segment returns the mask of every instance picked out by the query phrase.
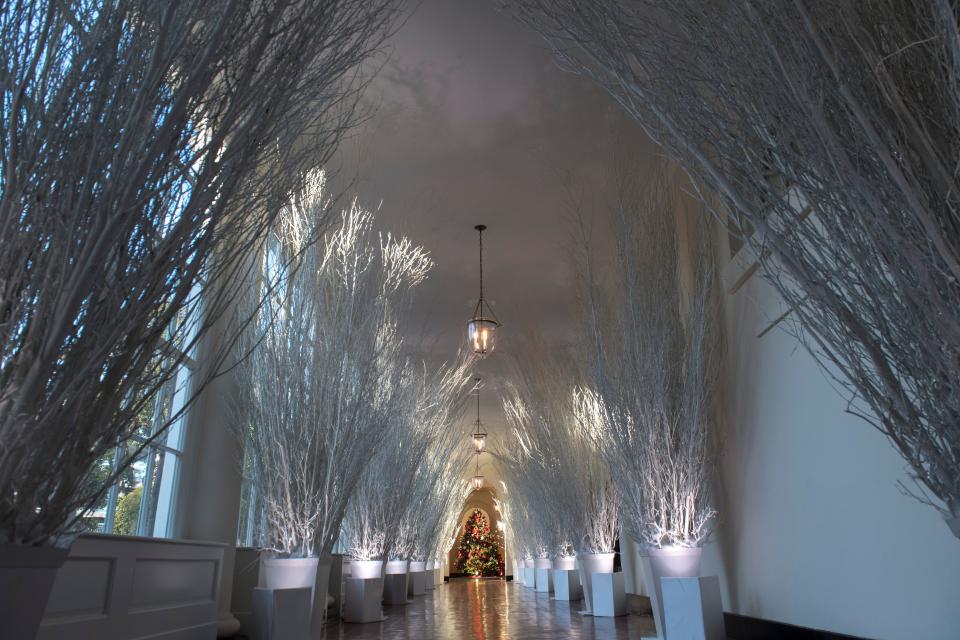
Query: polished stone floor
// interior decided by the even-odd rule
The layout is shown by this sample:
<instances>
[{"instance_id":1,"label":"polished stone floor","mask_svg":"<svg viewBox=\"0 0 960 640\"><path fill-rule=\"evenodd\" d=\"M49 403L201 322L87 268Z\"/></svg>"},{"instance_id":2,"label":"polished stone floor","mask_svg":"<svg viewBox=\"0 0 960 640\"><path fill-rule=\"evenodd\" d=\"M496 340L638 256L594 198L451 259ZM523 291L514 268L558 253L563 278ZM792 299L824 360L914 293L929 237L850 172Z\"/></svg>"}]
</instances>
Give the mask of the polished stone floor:
<instances>
[{"instance_id":1,"label":"polished stone floor","mask_svg":"<svg viewBox=\"0 0 960 640\"><path fill-rule=\"evenodd\" d=\"M467 640L542 640L558 638L593 639L600 640L627 639L634 640L654 634L652 618L633 615L612 619L582 616L577 613L580 604L552 600L548 594L537 593L516 583L497 580L482 580L456 579L451 582L414 598L412 603L404 606L384 606L386 620L380 623L360 624L336 623L327 628L327 637L331 640L414 640L436 639Z\"/></svg>"}]
</instances>

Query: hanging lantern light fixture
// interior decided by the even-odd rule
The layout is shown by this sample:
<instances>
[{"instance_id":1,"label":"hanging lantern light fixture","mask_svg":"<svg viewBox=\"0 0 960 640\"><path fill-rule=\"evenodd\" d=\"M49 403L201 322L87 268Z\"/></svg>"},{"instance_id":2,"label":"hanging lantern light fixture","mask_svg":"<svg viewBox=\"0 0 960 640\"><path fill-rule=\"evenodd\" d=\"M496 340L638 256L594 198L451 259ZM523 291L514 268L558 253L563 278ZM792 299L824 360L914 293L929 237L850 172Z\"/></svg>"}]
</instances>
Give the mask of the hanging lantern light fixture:
<instances>
[{"instance_id":1,"label":"hanging lantern light fixture","mask_svg":"<svg viewBox=\"0 0 960 640\"><path fill-rule=\"evenodd\" d=\"M479 355L484 356L493 351L495 344L496 331L500 325L488 303L484 300L483 277L483 256L482 233L487 227L481 224L475 226L479 236L480 294L472 318L467 324L467 331L468 341L472 350Z\"/></svg>"},{"instance_id":2,"label":"hanging lantern light fixture","mask_svg":"<svg viewBox=\"0 0 960 640\"><path fill-rule=\"evenodd\" d=\"M480 415L480 384L481 380L478 376L475 380L475 393L477 397L477 417L474 432L472 438L475 451L478 455L485 450L487 442L487 435L483 430Z\"/></svg>"},{"instance_id":3,"label":"hanging lantern light fixture","mask_svg":"<svg viewBox=\"0 0 960 640\"><path fill-rule=\"evenodd\" d=\"M484 477L480 475L479 468L479 458L480 454L478 451L476 454L476 467L475 474L471 481L472 485L475 490L479 490L483 488L484 484Z\"/></svg>"}]
</instances>

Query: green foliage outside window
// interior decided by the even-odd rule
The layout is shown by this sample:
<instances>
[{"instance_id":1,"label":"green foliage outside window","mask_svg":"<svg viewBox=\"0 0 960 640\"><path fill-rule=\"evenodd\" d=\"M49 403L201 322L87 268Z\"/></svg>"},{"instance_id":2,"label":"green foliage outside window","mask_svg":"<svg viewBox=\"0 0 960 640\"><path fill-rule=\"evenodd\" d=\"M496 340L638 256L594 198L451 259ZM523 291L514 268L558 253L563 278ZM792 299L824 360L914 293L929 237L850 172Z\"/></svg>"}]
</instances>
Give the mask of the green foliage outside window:
<instances>
[{"instance_id":1,"label":"green foliage outside window","mask_svg":"<svg viewBox=\"0 0 960 640\"><path fill-rule=\"evenodd\" d=\"M142 486L138 486L120 499L117 504L115 515L113 533L121 535L135 535L137 530L142 492Z\"/></svg>"}]
</instances>

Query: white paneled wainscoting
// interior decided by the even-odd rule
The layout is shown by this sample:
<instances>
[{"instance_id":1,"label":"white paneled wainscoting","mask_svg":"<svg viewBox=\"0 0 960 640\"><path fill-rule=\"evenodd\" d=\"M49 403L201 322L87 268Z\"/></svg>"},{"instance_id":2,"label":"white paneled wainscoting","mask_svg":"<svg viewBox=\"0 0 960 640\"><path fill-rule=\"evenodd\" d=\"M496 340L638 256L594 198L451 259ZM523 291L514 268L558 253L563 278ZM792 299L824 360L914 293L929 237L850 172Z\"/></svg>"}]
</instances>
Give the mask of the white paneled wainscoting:
<instances>
[{"instance_id":1,"label":"white paneled wainscoting","mask_svg":"<svg viewBox=\"0 0 960 640\"><path fill-rule=\"evenodd\" d=\"M219 588L225 545L205 542L90 534L79 537L72 546L68 558L57 574L38 635L38 640L129 640L148 637L152 640L208 640L216 636Z\"/></svg>"}]
</instances>

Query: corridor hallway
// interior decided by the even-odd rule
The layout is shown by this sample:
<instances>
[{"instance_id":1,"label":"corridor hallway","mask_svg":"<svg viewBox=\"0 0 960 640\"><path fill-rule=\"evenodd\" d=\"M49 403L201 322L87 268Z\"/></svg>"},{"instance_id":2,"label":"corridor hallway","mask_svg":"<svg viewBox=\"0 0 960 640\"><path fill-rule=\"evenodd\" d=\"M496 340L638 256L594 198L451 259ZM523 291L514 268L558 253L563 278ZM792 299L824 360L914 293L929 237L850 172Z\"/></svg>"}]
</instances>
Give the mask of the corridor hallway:
<instances>
[{"instance_id":1,"label":"corridor hallway","mask_svg":"<svg viewBox=\"0 0 960 640\"><path fill-rule=\"evenodd\" d=\"M601 640L624 639L637 640L646 635L654 635L652 618L629 615L618 618L595 618L577 614L582 602L571 603L553 600L549 594L535 592L516 583L499 580L456 579L412 600L407 606L384 606L386 620L380 623L362 624L337 623L328 627L326 637L331 640L427 640L431 639L456 640L545 640L559 638L594 639Z\"/></svg>"}]
</instances>

